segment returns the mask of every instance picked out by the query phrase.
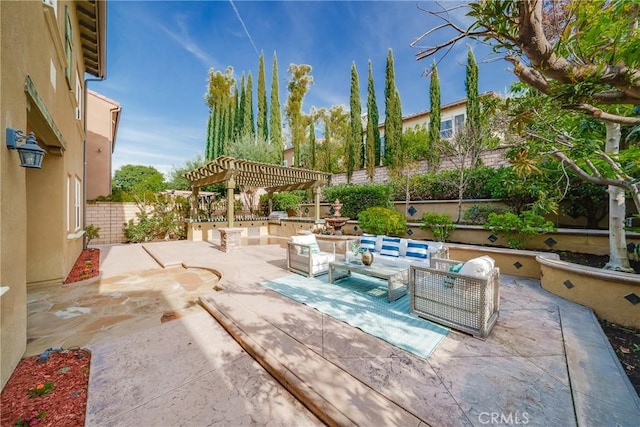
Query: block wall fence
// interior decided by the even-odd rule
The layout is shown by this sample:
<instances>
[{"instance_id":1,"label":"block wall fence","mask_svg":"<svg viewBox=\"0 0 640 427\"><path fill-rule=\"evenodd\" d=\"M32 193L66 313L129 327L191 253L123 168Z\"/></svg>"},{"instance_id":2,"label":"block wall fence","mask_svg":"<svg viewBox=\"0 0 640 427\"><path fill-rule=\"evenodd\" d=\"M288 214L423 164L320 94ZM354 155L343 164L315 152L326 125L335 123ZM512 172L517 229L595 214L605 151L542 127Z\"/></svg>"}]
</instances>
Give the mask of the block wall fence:
<instances>
[{"instance_id":1,"label":"block wall fence","mask_svg":"<svg viewBox=\"0 0 640 427\"><path fill-rule=\"evenodd\" d=\"M135 203L99 202L86 204L86 224L96 226L100 228L99 232L100 238L91 240L90 244L113 244L126 242L122 226L130 220L137 220L137 215L140 211Z\"/></svg>"}]
</instances>

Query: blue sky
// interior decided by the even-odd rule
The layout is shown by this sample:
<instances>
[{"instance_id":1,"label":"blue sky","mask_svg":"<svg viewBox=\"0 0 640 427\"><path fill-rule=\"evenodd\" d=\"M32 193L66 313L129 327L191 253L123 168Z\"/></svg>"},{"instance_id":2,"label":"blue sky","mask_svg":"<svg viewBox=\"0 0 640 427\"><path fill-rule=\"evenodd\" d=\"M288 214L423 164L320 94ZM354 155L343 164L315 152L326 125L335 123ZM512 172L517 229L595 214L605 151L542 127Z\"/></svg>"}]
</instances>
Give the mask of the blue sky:
<instances>
[{"instance_id":1,"label":"blue sky","mask_svg":"<svg viewBox=\"0 0 640 427\"><path fill-rule=\"evenodd\" d=\"M165 173L204 152L208 109L204 101L209 68L220 71L231 65L238 80L243 72L253 74L254 109L257 110L256 96L259 54L264 51L268 100L270 95L273 53L277 54L281 108L287 99L288 64L311 64L314 82L303 102L303 112L309 112L312 107L349 106L351 64L355 62L359 76L363 113L366 108L368 61L372 62L375 90L382 121L384 114L384 84L386 60L389 47L393 50L396 81L402 103L403 116L429 109L429 79L423 73L433 60L416 61L415 56L419 49L409 46L419 36L441 22L420 9L433 9L439 6L436 2L396 1L175 1L126 1L110 0L108 4L107 61L107 80L93 83L88 87L122 104L122 113L113 160L113 170L127 164L152 166ZM442 104L465 98L464 81L467 43L472 41L463 41L439 62ZM493 56L486 46L472 45L479 65L479 86L481 92L494 91L504 94L514 78L508 63ZM460 24L469 24L461 14L454 19ZM431 39L429 44L444 40L443 35Z\"/></svg>"}]
</instances>

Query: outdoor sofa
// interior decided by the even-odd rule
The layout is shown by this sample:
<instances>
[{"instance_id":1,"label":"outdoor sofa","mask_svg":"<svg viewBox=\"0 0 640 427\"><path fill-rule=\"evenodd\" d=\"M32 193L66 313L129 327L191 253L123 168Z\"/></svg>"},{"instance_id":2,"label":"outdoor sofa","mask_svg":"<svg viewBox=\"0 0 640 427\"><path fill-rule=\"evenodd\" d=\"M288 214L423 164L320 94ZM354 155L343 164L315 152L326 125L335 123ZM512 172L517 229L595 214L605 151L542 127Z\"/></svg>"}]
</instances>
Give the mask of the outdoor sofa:
<instances>
[{"instance_id":1,"label":"outdoor sofa","mask_svg":"<svg viewBox=\"0 0 640 427\"><path fill-rule=\"evenodd\" d=\"M363 233L360 237L359 244L360 250L368 250L374 254L374 264L392 265L392 266L408 268L412 265L418 265L426 267L431 267L431 259L435 257L448 259L448 248L441 242L436 242L378 235Z\"/></svg>"},{"instance_id":2,"label":"outdoor sofa","mask_svg":"<svg viewBox=\"0 0 640 427\"><path fill-rule=\"evenodd\" d=\"M415 265L410 266L409 278L410 309L415 314L426 319L470 334L480 338L486 338L490 333L498 319L500 302L499 287L500 272L492 258L488 256L482 256L465 262L436 258L432 259L432 268Z\"/></svg>"}]
</instances>

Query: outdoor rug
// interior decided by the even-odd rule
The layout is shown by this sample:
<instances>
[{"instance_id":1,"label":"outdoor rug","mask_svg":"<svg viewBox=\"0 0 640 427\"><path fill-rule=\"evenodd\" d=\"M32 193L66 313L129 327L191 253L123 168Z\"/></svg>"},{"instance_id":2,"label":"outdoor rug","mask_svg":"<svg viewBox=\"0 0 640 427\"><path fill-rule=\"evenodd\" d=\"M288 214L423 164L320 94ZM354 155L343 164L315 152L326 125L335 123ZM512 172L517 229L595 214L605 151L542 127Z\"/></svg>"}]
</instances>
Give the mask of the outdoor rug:
<instances>
[{"instance_id":1,"label":"outdoor rug","mask_svg":"<svg viewBox=\"0 0 640 427\"><path fill-rule=\"evenodd\" d=\"M308 278L297 274L293 274L261 283L265 287L275 291L296 301L310 306L332 317L345 322L402 349L406 350L420 357L427 358L447 334L450 329L418 317L410 312L408 294L391 303L387 299L386 282L355 273L350 277L339 280L332 284L328 284L328 275L323 275L316 278Z\"/></svg>"}]
</instances>

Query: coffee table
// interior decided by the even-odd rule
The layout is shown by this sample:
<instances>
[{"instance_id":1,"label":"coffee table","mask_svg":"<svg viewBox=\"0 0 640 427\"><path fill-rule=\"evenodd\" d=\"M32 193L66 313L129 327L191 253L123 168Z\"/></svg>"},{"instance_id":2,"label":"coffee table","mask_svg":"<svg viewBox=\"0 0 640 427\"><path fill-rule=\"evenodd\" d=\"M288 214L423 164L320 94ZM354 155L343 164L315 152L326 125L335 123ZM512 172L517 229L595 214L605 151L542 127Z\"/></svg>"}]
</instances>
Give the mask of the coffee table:
<instances>
[{"instance_id":1,"label":"coffee table","mask_svg":"<svg viewBox=\"0 0 640 427\"><path fill-rule=\"evenodd\" d=\"M388 301L393 302L407 293L408 285L408 269L394 266L373 263L370 267L360 263L349 262L341 260L335 261L329 263L329 283L348 277L354 272L367 276L382 279L387 281L388 295Z\"/></svg>"}]
</instances>

